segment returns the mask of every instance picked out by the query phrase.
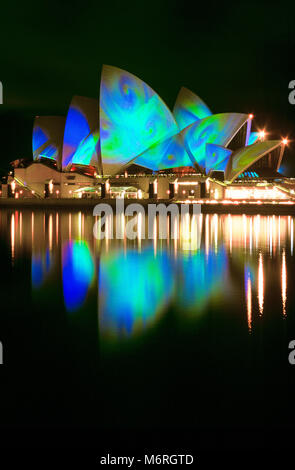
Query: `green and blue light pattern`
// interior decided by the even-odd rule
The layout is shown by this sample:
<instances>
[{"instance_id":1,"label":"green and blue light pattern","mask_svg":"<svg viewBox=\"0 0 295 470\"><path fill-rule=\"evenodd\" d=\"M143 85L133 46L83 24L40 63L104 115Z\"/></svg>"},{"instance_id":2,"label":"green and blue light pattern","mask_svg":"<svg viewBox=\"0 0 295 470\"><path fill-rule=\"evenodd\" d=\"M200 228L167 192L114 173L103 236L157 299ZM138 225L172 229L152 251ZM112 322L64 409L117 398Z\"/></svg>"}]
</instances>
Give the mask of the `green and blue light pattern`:
<instances>
[{"instance_id":1,"label":"green and blue light pattern","mask_svg":"<svg viewBox=\"0 0 295 470\"><path fill-rule=\"evenodd\" d=\"M248 146L254 144L259 138L259 132L251 132L248 140L248 144L247 144Z\"/></svg>"},{"instance_id":2,"label":"green and blue light pattern","mask_svg":"<svg viewBox=\"0 0 295 470\"><path fill-rule=\"evenodd\" d=\"M222 247L216 254L212 249L207 253L200 251L196 253L188 253L177 260L181 274L180 279L180 284L176 294L176 302L183 308L186 313L200 313L208 303L215 296L220 296L221 290L224 289L224 279L228 267L226 251Z\"/></svg>"},{"instance_id":3,"label":"green and blue light pattern","mask_svg":"<svg viewBox=\"0 0 295 470\"><path fill-rule=\"evenodd\" d=\"M62 252L62 276L64 300L66 308L69 312L73 312L79 309L85 301L90 287L95 275L95 271L94 262L87 242L83 241L69 241L64 244Z\"/></svg>"},{"instance_id":4,"label":"green and blue light pattern","mask_svg":"<svg viewBox=\"0 0 295 470\"><path fill-rule=\"evenodd\" d=\"M32 286L35 288L40 288L44 282L50 271L52 267L53 263L53 258L48 248L45 253L41 254L32 254L31 274Z\"/></svg>"},{"instance_id":5,"label":"green and blue light pattern","mask_svg":"<svg viewBox=\"0 0 295 470\"><path fill-rule=\"evenodd\" d=\"M206 144L206 174L211 170L218 171L225 171L227 165L231 154L232 154L232 150L213 144Z\"/></svg>"},{"instance_id":6,"label":"green and blue light pattern","mask_svg":"<svg viewBox=\"0 0 295 470\"><path fill-rule=\"evenodd\" d=\"M41 128L39 125L35 125L33 129L33 141L32 139L33 154L35 154L36 150L40 148L42 146L48 141L48 137L45 132Z\"/></svg>"},{"instance_id":7,"label":"green and blue light pattern","mask_svg":"<svg viewBox=\"0 0 295 470\"><path fill-rule=\"evenodd\" d=\"M33 160L37 161L41 158L45 158L60 162L61 156L62 139L64 128L64 118L59 116L40 116L36 117L34 122L32 140L33 156Z\"/></svg>"},{"instance_id":8,"label":"green and blue light pattern","mask_svg":"<svg viewBox=\"0 0 295 470\"><path fill-rule=\"evenodd\" d=\"M98 129L87 136L79 145L73 156L72 160L72 164L85 165L89 165L93 166L97 168L98 164L99 146L99 131Z\"/></svg>"},{"instance_id":9,"label":"green and blue light pattern","mask_svg":"<svg viewBox=\"0 0 295 470\"><path fill-rule=\"evenodd\" d=\"M96 100L92 100L88 98L75 96L72 101L67 116L64 134L62 165L63 169L68 169L73 164L90 165L98 167L98 155L97 151L99 138L98 121L98 112L97 115L97 120L93 119L93 109L89 110L89 108L93 108L96 104ZM97 127L94 133L89 120L93 120Z\"/></svg>"},{"instance_id":10,"label":"green and blue light pattern","mask_svg":"<svg viewBox=\"0 0 295 470\"><path fill-rule=\"evenodd\" d=\"M201 169L205 170L206 166L206 145L210 143L226 147L235 135L245 123L249 117L245 114L233 113L222 113L207 117L192 124L182 131L186 148L190 157L199 165Z\"/></svg>"},{"instance_id":11,"label":"green and blue light pattern","mask_svg":"<svg viewBox=\"0 0 295 470\"><path fill-rule=\"evenodd\" d=\"M250 146L244 147L238 150L233 154L231 167L227 171L225 176L228 181L232 181L236 178L256 161L282 144L281 141L274 140L272 141L266 141L257 143Z\"/></svg>"},{"instance_id":12,"label":"green and blue light pattern","mask_svg":"<svg viewBox=\"0 0 295 470\"><path fill-rule=\"evenodd\" d=\"M106 255L102 255L100 262L99 283L99 308L100 328L103 334L116 337L132 335L155 322L158 316L165 308L171 296L174 287L173 272L168 255L164 252L155 257L153 247L147 247L141 253L131 250L126 253L120 251Z\"/></svg>"},{"instance_id":13,"label":"green and blue light pattern","mask_svg":"<svg viewBox=\"0 0 295 470\"><path fill-rule=\"evenodd\" d=\"M153 145L177 133L179 130L172 114L160 97L145 83L133 75L116 67L103 66L100 91L100 131L102 164L104 174L115 174L119 168L132 160Z\"/></svg>"},{"instance_id":14,"label":"green and blue light pattern","mask_svg":"<svg viewBox=\"0 0 295 470\"><path fill-rule=\"evenodd\" d=\"M184 87L182 87L177 97L173 110L173 114L180 130L182 130L192 123L205 118L213 114L205 103L195 94L188 89Z\"/></svg>"},{"instance_id":15,"label":"green and blue light pattern","mask_svg":"<svg viewBox=\"0 0 295 470\"><path fill-rule=\"evenodd\" d=\"M181 167L193 166L193 163L186 150L184 146L182 137L179 133L151 147L138 157L132 162L155 171L159 170L172 168Z\"/></svg>"}]
</instances>

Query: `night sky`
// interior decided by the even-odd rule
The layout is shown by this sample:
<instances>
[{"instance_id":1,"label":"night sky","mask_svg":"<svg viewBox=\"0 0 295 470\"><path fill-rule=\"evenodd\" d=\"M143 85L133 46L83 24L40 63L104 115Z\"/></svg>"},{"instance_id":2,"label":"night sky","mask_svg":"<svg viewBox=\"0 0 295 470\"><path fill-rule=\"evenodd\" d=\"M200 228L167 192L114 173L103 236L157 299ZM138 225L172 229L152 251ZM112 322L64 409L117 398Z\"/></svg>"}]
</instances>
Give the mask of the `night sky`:
<instances>
[{"instance_id":1,"label":"night sky","mask_svg":"<svg viewBox=\"0 0 295 470\"><path fill-rule=\"evenodd\" d=\"M295 76L295 3L246 1L233 5L225 2L218 5L205 1L205 10L198 2L150 0L146 2L138 0L80 1L45 1L16 3L12 1L1 4L0 45L0 79L3 84L4 104L0 106L0 134L1 138L0 167L2 174L8 167L8 162L20 157L31 158L31 136L34 115L51 114L65 115L73 94L98 97L101 67L103 63L123 68L141 78L157 91L171 109L180 87L184 85L194 91L206 102L213 112L237 112L254 113L256 126L271 131L269 138L287 136L293 140L282 163L286 174L295 175L295 107L288 103L288 84Z\"/></svg>"}]
</instances>

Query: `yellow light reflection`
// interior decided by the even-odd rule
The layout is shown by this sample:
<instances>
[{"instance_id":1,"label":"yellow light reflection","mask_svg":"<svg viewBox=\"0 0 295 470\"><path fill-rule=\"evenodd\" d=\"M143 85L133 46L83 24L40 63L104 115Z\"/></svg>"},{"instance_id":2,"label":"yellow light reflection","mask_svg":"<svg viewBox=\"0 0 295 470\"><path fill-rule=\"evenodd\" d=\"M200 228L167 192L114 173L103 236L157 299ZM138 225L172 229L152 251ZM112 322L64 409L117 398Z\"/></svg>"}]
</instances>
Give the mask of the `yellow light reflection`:
<instances>
[{"instance_id":1,"label":"yellow light reflection","mask_svg":"<svg viewBox=\"0 0 295 470\"><path fill-rule=\"evenodd\" d=\"M205 220L205 251L207 257L209 253L209 216L207 213Z\"/></svg>"},{"instance_id":2,"label":"yellow light reflection","mask_svg":"<svg viewBox=\"0 0 295 470\"><path fill-rule=\"evenodd\" d=\"M56 244L58 244L58 240L59 228L59 215L57 211L56 216Z\"/></svg>"},{"instance_id":3,"label":"yellow light reflection","mask_svg":"<svg viewBox=\"0 0 295 470\"><path fill-rule=\"evenodd\" d=\"M290 248L291 254L293 257L293 218L291 219L290 228Z\"/></svg>"},{"instance_id":4,"label":"yellow light reflection","mask_svg":"<svg viewBox=\"0 0 295 470\"><path fill-rule=\"evenodd\" d=\"M260 317L263 313L264 301L264 280L263 265L263 261L262 254L260 251L259 256L258 275L258 299L259 309L259 313Z\"/></svg>"},{"instance_id":5,"label":"yellow light reflection","mask_svg":"<svg viewBox=\"0 0 295 470\"><path fill-rule=\"evenodd\" d=\"M282 254L282 258L281 277L281 290L282 300L283 316L286 316L286 309L287 289L287 277L286 262L286 258L285 249L283 249Z\"/></svg>"},{"instance_id":6,"label":"yellow light reflection","mask_svg":"<svg viewBox=\"0 0 295 470\"><path fill-rule=\"evenodd\" d=\"M251 333L252 327L252 290L250 273L248 273L247 282L246 298L247 306L247 320L249 332Z\"/></svg>"},{"instance_id":7,"label":"yellow light reflection","mask_svg":"<svg viewBox=\"0 0 295 470\"><path fill-rule=\"evenodd\" d=\"M49 248L50 252L52 250L53 236L53 225L52 214L50 214L49 219L48 231L49 243Z\"/></svg>"},{"instance_id":8,"label":"yellow light reflection","mask_svg":"<svg viewBox=\"0 0 295 470\"><path fill-rule=\"evenodd\" d=\"M32 245L34 241L34 212L32 212L31 217L31 225L32 241Z\"/></svg>"},{"instance_id":9,"label":"yellow light reflection","mask_svg":"<svg viewBox=\"0 0 295 470\"><path fill-rule=\"evenodd\" d=\"M15 255L15 216L16 215L12 214L11 219L11 255L12 261L14 261Z\"/></svg>"}]
</instances>

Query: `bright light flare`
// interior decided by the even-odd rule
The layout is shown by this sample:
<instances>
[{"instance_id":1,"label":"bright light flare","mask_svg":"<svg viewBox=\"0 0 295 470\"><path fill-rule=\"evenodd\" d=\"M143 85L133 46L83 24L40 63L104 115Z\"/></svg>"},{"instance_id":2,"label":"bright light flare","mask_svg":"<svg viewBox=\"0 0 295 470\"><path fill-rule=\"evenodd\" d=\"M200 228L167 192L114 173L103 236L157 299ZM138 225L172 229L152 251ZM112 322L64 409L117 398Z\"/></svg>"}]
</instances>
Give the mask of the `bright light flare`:
<instances>
[{"instance_id":1,"label":"bright light flare","mask_svg":"<svg viewBox=\"0 0 295 470\"><path fill-rule=\"evenodd\" d=\"M261 140L264 140L266 136L266 134L265 130L260 130L258 134L259 135L259 139Z\"/></svg>"}]
</instances>

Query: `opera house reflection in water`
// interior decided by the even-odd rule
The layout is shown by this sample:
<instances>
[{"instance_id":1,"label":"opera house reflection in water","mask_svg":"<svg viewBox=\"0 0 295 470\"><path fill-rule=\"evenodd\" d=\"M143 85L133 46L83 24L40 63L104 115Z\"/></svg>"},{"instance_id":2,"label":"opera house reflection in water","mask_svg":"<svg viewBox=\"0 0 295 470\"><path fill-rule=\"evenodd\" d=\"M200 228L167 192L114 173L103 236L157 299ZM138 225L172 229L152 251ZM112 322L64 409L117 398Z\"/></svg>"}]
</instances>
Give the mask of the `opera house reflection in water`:
<instances>
[{"instance_id":1,"label":"opera house reflection in water","mask_svg":"<svg viewBox=\"0 0 295 470\"><path fill-rule=\"evenodd\" d=\"M20 257L31 255L31 284L34 291L45 292L49 281L62 289L65 308L69 315L75 315L89 307L88 302L91 295L97 304L99 333L101 340L117 340L135 337L154 327L172 310L176 311L181 323L196 321L217 305L235 304L236 314L241 317L243 327L252 334L259 319L263 321L266 305L266 297L271 295L275 305L280 305L275 313L285 318L288 313L288 270L293 262L294 222L292 216L207 215L189 216L182 226L176 228L179 232L179 238L157 239L111 239L97 240L93 235L94 216L80 212L10 211L1 211L0 228L2 237L10 226L9 238L12 265ZM52 308L56 308L57 299L51 298Z\"/></svg>"}]
</instances>

